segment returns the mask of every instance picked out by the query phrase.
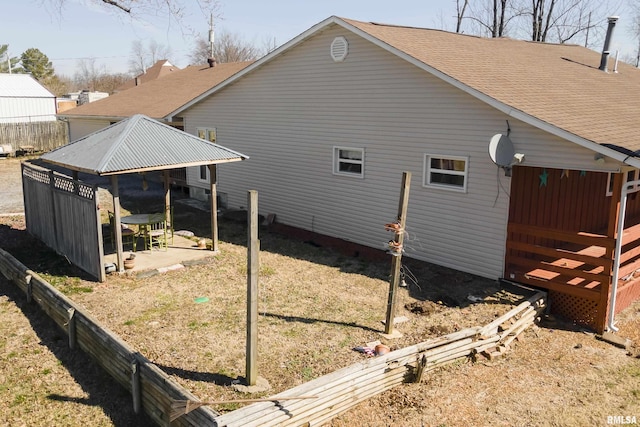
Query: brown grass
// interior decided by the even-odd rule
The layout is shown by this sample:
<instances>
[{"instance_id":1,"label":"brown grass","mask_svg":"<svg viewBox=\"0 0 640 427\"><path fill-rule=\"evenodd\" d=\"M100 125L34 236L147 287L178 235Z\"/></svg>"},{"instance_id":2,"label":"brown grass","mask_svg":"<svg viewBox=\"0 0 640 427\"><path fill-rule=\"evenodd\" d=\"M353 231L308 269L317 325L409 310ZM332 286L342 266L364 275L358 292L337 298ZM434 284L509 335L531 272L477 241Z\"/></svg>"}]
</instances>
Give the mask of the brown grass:
<instances>
[{"instance_id":1,"label":"brown grass","mask_svg":"<svg viewBox=\"0 0 640 427\"><path fill-rule=\"evenodd\" d=\"M293 240L261 229L258 374L268 380L273 390L261 395L279 392L364 358L351 348L379 339L395 349L469 326L486 324L527 294L521 290L500 287L495 282L427 264L407 261L406 265L418 280L399 292L398 314L410 320L397 328L404 334L400 340L386 341L380 337L385 315L390 265L342 256L336 251ZM607 415L640 415L639 359L561 323L548 327L535 327L505 358L473 364L459 363L434 373L422 384L404 385L371 400L333 422L335 426L362 425L605 425ZM57 258L33 250L37 243L30 241L28 251L19 240L26 239L19 219L3 219L9 226L0 226L13 254L38 271L48 274L53 283L87 308L98 319L203 400L223 400L241 397L228 386L245 372L246 267L245 226L223 216L220 227L221 253L210 263L146 278L111 276L102 284L81 280ZM41 358L56 366L57 352L32 354L39 346L36 338L22 339L11 330L29 334L29 323L19 320L23 301L3 283L0 308L3 318L13 319L3 326L4 347L14 356L1 360L15 369L3 370L0 411L8 424L52 425L42 420L42 413L58 421L63 414L85 413L69 424L109 425L112 414L102 408L112 403L99 401L99 407L83 404L82 399L93 399L94 391L76 387L85 373L55 371L56 382L70 399L51 399L40 368L31 369L37 375L25 375L24 363L38 366ZM200 235L208 235L206 214L186 208L176 209L177 228L189 228ZM622 333L639 326L640 304L621 315ZM483 303L473 304L466 298L470 294L485 298ZM216 406L221 412L238 408L238 404ZM18 391L22 383L29 384L29 393ZM208 302L196 303L198 297L208 297ZM121 404L130 405L125 395Z\"/></svg>"}]
</instances>

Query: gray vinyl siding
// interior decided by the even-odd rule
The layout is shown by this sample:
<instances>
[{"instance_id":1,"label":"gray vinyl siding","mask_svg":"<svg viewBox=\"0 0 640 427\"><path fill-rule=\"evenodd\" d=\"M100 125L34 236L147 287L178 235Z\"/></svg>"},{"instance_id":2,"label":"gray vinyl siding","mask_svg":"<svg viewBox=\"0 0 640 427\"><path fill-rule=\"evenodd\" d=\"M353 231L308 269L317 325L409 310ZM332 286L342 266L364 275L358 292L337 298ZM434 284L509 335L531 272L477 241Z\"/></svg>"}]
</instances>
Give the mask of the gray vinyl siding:
<instances>
[{"instance_id":1,"label":"gray vinyl siding","mask_svg":"<svg viewBox=\"0 0 640 427\"><path fill-rule=\"evenodd\" d=\"M395 220L403 170L412 172L405 246L407 256L491 278L502 276L508 207L509 178L488 159L488 144L493 134L507 132L507 116L409 63L344 30L334 27L312 37L184 112L186 131L195 134L197 127L217 127L217 143L250 156L248 161L218 166L218 190L227 194L229 207L246 207L247 190L258 190L260 214L274 213L278 222L382 249L393 236L383 230L384 223ZM594 165L592 152L542 132L514 119L508 119L516 150L526 153L526 163L585 170ZM425 153L469 157L467 193L423 187L423 165ZM333 146L365 148L364 179L339 176L333 173ZM344 62L334 63L329 55L329 45L337 35L346 36L350 51ZM197 169L191 169L188 177L190 185L208 188L197 180Z\"/></svg>"},{"instance_id":2,"label":"gray vinyl siding","mask_svg":"<svg viewBox=\"0 0 640 427\"><path fill-rule=\"evenodd\" d=\"M110 126L110 121L106 120L94 119L89 119L69 118L69 137L70 143L96 131L104 128Z\"/></svg>"}]
</instances>

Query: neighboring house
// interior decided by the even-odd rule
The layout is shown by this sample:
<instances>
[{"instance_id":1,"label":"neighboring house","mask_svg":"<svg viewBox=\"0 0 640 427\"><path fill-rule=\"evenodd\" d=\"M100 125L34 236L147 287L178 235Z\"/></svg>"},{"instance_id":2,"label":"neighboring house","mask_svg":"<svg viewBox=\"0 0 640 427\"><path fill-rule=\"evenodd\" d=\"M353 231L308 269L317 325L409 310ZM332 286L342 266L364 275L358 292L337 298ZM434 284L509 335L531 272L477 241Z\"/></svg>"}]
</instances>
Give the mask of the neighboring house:
<instances>
[{"instance_id":1,"label":"neighboring house","mask_svg":"<svg viewBox=\"0 0 640 427\"><path fill-rule=\"evenodd\" d=\"M29 74L0 74L0 75L0 123L22 123L52 121L56 121L56 97Z\"/></svg>"},{"instance_id":2,"label":"neighboring house","mask_svg":"<svg viewBox=\"0 0 640 427\"><path fill-rule=\"evenodd\" d=\"M68 110L58 116L69 122L69 140L74 141L111 124L137 114L142 114L181 129L183 124L180 118L166 119L173 111L247 66L249 62L238 63L220 64L212 68L207 65L195 66L190 66L182 70L176 71L160 79L151 80L144 84L115 94L103 99Z\"/></svg>"},{"instance_id":3,"label":"neighboring house","mask_svg":"<svg viewBox=\"0 0 640 427\"><path fill-rule=\"evenodd\" d=\"M621 62L615 72L600 71L601 54L579 46L546 44L500 38L490 39L426 29L369 23L330 17L172 113L183 118L186 132L213 138L222 145L251 156L250 160L232 168L218 168L218 188L231 208L246 207L246 190L258 190L262 214L275 214L277 223L373 248L384 248L392 236L383 225L396 219L402 172L412 172L404 255L490 278L503 278L549 290L552 310L597 329L613 328L613 315L640 296L640 283L634 280L640 257L640 198L629 197L626 211L619 212L623 181L638 179L640 139L640 70ZM508 135L521 161L510 168L495 165L489 155L490 141L502 139ZM187 176L195 196L202 196L208 179L205 169L190 168ZM619 265L614 259L617 218L626 214L625 238ZM429 287L429 279L421 277L420 286Z\"/></svg>"},{"instance_id":4,"label":"neighboring house","mask_svg":"<svg viewBox=\"0 0 640 427\"><path fill-rule=\"evenodd\" d=\"M120 92L166 76L172 73L180 70L180 68L175 66L165 59L158 61L143 73L127 81L116 89L114 92Z\"/></svg>"}]
</instances>

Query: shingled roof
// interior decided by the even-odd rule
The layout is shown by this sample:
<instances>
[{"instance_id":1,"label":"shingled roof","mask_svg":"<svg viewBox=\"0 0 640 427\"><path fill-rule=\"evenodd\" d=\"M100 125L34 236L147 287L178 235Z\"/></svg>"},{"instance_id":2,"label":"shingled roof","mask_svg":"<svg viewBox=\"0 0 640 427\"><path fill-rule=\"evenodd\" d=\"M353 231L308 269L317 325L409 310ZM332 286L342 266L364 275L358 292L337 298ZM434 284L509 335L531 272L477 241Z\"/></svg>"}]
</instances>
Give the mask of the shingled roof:
<instances>
[{"instance_id":1,"label":"shingled roof","mask_svg":"<svg viewBox=\"0 0 640 427\"><path fill-rule=\"evenodd\" d=\"M115 92L118 92L129 89L156 79L164 77L172 73L180 70L180 68L172 64L167 59L163 59L157 61L153 66L149 67L146 71L127 81L116 89Z\"/></svg>"},{"instance_id":2,"label":"shingled roof","mask_svg":"<svg viewBox=\"0 0 640 427\"><path fill-rule=\"evenodd\" d=\"M142 114L157 119L162 119L170 113L199 95L246 67L251 62L241 62L237 63L223 63L211 68L207 65L190 66L166 76L115 94L106 98L65 111L60 117L86 117L119 119L129 117L136 114Z\"/></svg>"},{"instance_id":3,"label":"shingled roof","mask_svg":"<svg viewBox=\"0 0 640 427\"><path fill-rule=\"evenodd\" d=\"M617 72L605 72L598 69L601 57L600 53L577 45L540 43L504 38L484 38L437 30L363 22L335 17L330 17L293 39L224 82L181 107L174 114L179 113L205 97L221 89L318 33L332 26L339 26L366 39L397 56L438 77L511 116L577 144L613 155L622 160L629 154L640 153L640 121L637 116L640 109L640 69L621 62L617 66ZM613 70L613 59L610 59L609 70Z\"/></svg>"},{"instance_id":4,"label":"shingled roof","mask_svg":"<svg viewBox=\"0 0 640 427\"><path fill-rule=\"evenodd\" d=\"M609 144L635 152L640 149L638 110L640 112L640 70L625 63L618 63L617 72L604 72L599 69L601 53L576 45L539 43L505 38L486 38L456 34L443 31L385 25L344 20L349 24L395 49L424 64L478 93L494 100L508 108L536 118L553 126L598 144ZM608 70L614 68L612 60Z\"/></svg>"}]
</instances>

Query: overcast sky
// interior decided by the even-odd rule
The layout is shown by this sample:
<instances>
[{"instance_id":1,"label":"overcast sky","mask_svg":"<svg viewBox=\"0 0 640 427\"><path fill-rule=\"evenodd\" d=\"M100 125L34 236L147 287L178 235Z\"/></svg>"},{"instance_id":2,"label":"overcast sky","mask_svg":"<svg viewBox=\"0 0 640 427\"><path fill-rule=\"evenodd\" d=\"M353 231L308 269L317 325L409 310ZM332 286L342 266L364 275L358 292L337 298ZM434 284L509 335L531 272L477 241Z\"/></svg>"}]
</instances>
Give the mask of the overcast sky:
<instances>
[{"instance_id":1,"label":"overcast sky","mask_svg":"<svg viewBox=\"0 0 640 427\"><path fill-rule=\"evenodd\" d=\"M162 17L143 16L144 20L134 19L112 7L97 6L90 0L67 0L64 10L58 11L54 6L57 0L18 0L3 2L0 23L0 44L9 44L10 56L18 56L28 48L38 48L52 60L56 73L72 77L80 58L95 58L96 65L105 67L111 72L128 72L132 41L140 40L146 45L151 39L170 48L175 65L183 67L189 64L188 57L194 44L192 35L184 35L180 27ZM332 15L359 20L452 30L455 24L455 0L268 0L221 0L218 13L222 18L215 23L216 32L224 31L234 33L259 47L265 46L267 39L275 39L277 45L281 45L321 21ZM615 31L613 47L621 49L624 54L631 55L636 45L629 36L630 16L624 16L621 11L615 11L621 15ZM197 7L194 0L183 1L194 6L186 11L185 25L197 30L206 37L208 30L208 14Z\"/></svg>"}]
</instances>

